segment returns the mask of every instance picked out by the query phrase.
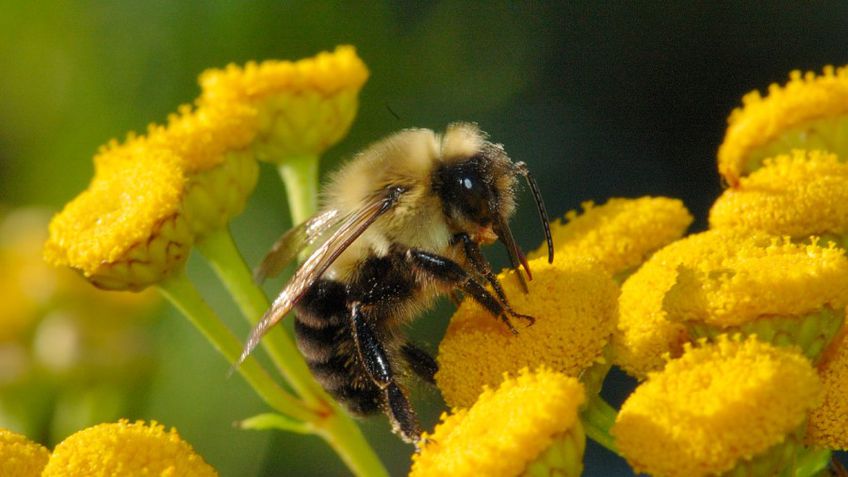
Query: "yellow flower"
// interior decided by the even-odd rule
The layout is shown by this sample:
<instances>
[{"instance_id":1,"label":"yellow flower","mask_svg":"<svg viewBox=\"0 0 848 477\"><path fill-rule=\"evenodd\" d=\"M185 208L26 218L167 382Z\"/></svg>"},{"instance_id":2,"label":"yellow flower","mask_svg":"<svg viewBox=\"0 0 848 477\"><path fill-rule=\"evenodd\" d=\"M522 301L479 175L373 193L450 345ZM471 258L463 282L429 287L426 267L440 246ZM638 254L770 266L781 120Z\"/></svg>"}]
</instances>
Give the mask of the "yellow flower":
<instances>
[{"instance_id":1,"label":"yellow flower","mask_svg":"<svg viewBox=\"0 0 848 477\"><path fill-rule=\"evenodd\" d=\"M622 284L619 306L620 312L618 326L612 341L613 362L635 377L643 378L647 372L660 369L665 363L664 355L668 353L673 357L679 356L684 343L690 339L685 326L681 323L669 320L663 302L667 293L677 283L679 267L718 269L726 258L733 255L741 242L756 243L766 246L772 242L772 237L762 234L750 234L732 230L713 230L692 235L673 243L658 251Z\"/></svg>"},{"instance_id":2,"label":"yellow flower","mask_svg":"<svg viewBox=\"0 0 848 477\"><path fill-rule=\"evenodd\" d=\"M181 210L181 203L186 189L186 177L179 158L168 149L153 147L135 140L130 147L113 148L103 154L89 188L64 207L63 211L54 217L49 227L50 235L44 250L45 260L56 266L69 266L80 271L97 286L104 288L138 290L157 282L181 266L187 258L193 239Z\"/></svg>"},{"instance_id":3,"label":"yellow flower","mask_svg":"<svg viewBox=\"0 0 848 477\"><path fill-rule=\"evenodd\" d=\"M470 299L465 300L453 317L439 348L437 382L448 404L452 406L469 406L476 400L484 384L493 387L500 383L505 372L516 373L520 368L544 365L571 376L578 376L582 371L601 359L602 352L615 325L618 290L612 279L595 264L575 261L570 257L557 257L552 265L547 263L547 256L529 261L535 279L528 282L530 293L524 294L512 272L498 275L515 312L533 316L536 320L533 326L525 327L522 320L510 318L518 330L518 335L513 335L499 319L494 317Z\"/></svg>"},{"instance_id":4,"label":"yellow flower","mask_svg":"<svg viewBox=\"0 0 848 477\"><path fill-rule=\"evenodd\" d=\"M822 404L810 413L807 435L807 444L838 450L848 450L848 401L848 327L844 327L839 336L835 338L818 365L820 377L823 385L824 397Z\"/></svg>"},{"instance_id":5,"label":"yellow flower","mask_svg":"<svg viewBox=\"0 0 848 477\"><path fill-rule=\"evenodd\" d=\"M50 455L49 451L42 446L29 440L25 436L0 428L0 476L19 477L36 477L41 476L42 470L45 466Z\"/></svg>"},{"instance_id":6,"label":"yellow flower","mask_svg":"<svg viewBox=\"0 0 848 477\"><path fill-rule=\"evenodd\" d=\"M757 169L765 158L788 152L795 148L810 149L824 149L848 155L848 68L826 67L820 77L811 72L803 74L799 71L793 71L787 84L782 87L772 83L765 98L755 91L743 97L743 106L734 110L728 120L728 128L723 142L718 151L719 172L732 185L736 185L739 178Z\"/></svg>"},{"instance_id":7,"label":"yellow flower","mask_svg":"<svg viewBox=\"0 0 848 477\"><path fill-rule=\"evenodd\" d=\"M759 468L761 472L753 475L778 475L783 468L794 464L794 454L799 445L793 434L804 422L807 412L819 402L821 387L815 371L807 359L790 349L772 347L751 337L745 340L723 336L716 343L697 347L687 345L683 357L668 363L663 371L654 373L630 395L623 405L612 430L618 447L635 471L658 476L694 477L721 474L742 465Z\"/></svg>"},{"instance_id":8,"label":"yellow flower","mask_svg":"<svg viewBox=\"0 0 848 477\"><path fill-rule=\"evenodd\" d=\"M551 230L557 254L579 256L594 259L609 273L614 276L625 274L642 263L654 252L663 246L681 237L692 221L692 217L680 200L661 197L644 197L636 199L615 198L600 206L596 206L591 202L582 203L584 211L582 215L573 210L565 215L566 223L559 220L552 224ZM527 256L534 258L546 255L547 251L544 245Z\"/></svg>"},{"instance_id":9,"label":"yellow flower","mask_svg":"<svg viewBox=\"0 0 848 477\"><path fill-rule=\"evenodd\" d=\"M355 116L358 106L358 94L368 77L368 70L352 46L338 46L334 52L323 52L314 57L295 61L265 61L259 64L251 62L242 67L230 64L226 69L211 69L204 72L199 80L203 92L199 101L201 105L250 105L258 108L260 132L254 147L259 159L279 163L290 157L316 156L341 139L347 132Z\"/></svg>"},{"instance_id":10,"label":"yellow flower","mask_svg":"<svg viewBox=\"0 0 848 477\"><path fill-rule=\"evenodd\" d=\"M746 230L759 230L778 235L787 235L797 239L814 235L844 237L848 231L848 164L839 161L835 155L816 151L809 152L797 150L790 155L783 155L765 160L764 166L741 180L738 187L726 190L714 205L710 213L711 228L737 227Z\"/></svg>"},{"instance_id":11,"label":"yellow flower","mask_svg":"<svg viewBox=\"0 0 848 477\"><path fill-rule=\"evenodd\" d=\"M815 242L805 245L774 239L770 244L751 240L739 240L734 251L719 262L713 261L692 266L681 265L678 269L677 283L665 295L664 307L669 319L687 324L693 336L713 335L731 330L756 334L764 341L775 340L774 344L799 344L813 359L821 352L842 324L848 299L848 261L843 250L831 245L822 247Z\"/></svg>"},{"instance_id":12,"label":"yellow flower","mask_svg":"<svg viewBox=\"0 0 848 477\"><path fill-rule=\"evenodd\" d=\"M577 411L585 399L582 385L574 378L543 368L531 373L525 368L515 377L506 376L495 392L487 388L470 409L456 409L450 416L443 414L441 423L437 425L432 435L425 435L425 444L421 452L414 455L410 476L516 476L526 472L532 475L558 475L578 477L582 468L582 457L585 440ZM545 454L553 450L559 456L558 465L552 466L560 472L533 473L534 462L541 458L546 461L535 464L546 470L551 469L551 459Z\"/></svg>"},{"instance_id":13,"label":"yellow flower","mask_svg":"<svg viewBox=\"0 0 848 477\"><path fill-rule=\"evenodd\" d=\"M218 475L178 434L174 428L169 431L155 421L147 425L141 421L131 423L125 419L116 423L102 424L75 433L57 445L43 473L43 477L60 476L64 477L133 476L181 476L190 477L213 476Z\"/></svg>"}]
</instances>

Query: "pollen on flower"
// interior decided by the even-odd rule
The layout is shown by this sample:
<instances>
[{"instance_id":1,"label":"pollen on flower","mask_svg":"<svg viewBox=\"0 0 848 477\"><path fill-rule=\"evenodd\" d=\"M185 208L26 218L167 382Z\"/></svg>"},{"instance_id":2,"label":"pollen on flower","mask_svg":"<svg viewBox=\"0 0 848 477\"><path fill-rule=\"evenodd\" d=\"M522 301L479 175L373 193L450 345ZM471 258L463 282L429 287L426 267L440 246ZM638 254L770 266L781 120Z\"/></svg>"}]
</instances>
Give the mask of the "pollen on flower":
<instances>
[{"instance_id":1,"label":"pollen on flower","mask_svg":"<svg viewBox=\"0 0 848 477\"><path fill-rule=\"evenodd\" d=\"M166 149L148 147L134 142L133 147L112 149L109 157L101 161L89 187L68 204L51 222L44 254L46 261L57 266L69 266L78 270L98 285L106 288L129 289L140 289L161 279L186 259L192 238L180 214L180 207L186 181L179 158Z\"/></svg>"},{"instance_id":2,"label":"pollen on flower","mask_svg":"<svg viewBox=\"0 0 848 477\"><path fill-rule=\"evenodd\" d=\"M644 472L652 475L691 477L722 474L784 442L803 424L808 411L820 402L821 385L814 369L807 359L791 349L773 347L751 337L745 341L725 335L715 343L694 347L687 344L683 357L669 362L662 372L653 372L629 397L622 407L612 431L619 449L636 472ZM781 462L772 462L780 469Z\"/></svg>"},{"instance_id":3,"label":"pollen on flower","mask_svg":"<svg viewBox=\"0 0 848 477\"><path fill-rule=\"evenodd\" d=\"M532 372L522 369L513 377L506 376L496 390L486 388L470 409L456 409L451 415L443 414L441 423L437 425L432 435L425 435L425 445L421 452L414 455L411 476L513 476L518 475L535 459L558 439L569 438L568 434L579 425L578 410L585 399L583 387L575 378L544 368ZM575 442L575 446L582 450L582 442ZM582 429L576 437L582 439ZM579 456L575 465L580 465Z\"/></svg>"},{"instance_id":4,"label":"pollen on flower","mask_svg":"<svg viewBox=\"0 0 848 477\"><path fill-rule=\"evenodd\" d=\"M821 360L818 366L819 375L822 381L824 398L822 404L810 412L806 441L810 445L844 451L848 449L848 400L848 327L844 327L839 336L835 338Z\"/></svg>"},{"instance_id":5,"label":"pollen on flower","mask_svg":"<svg viewBox=\"0 0 848 477\"><path fill-rule=\"evenodd\" d=\"M825 309L843 311L848 303L848 261L843 250L831 244L823 246L814 241L808 244L798 244L775 238L770 244L759 243L755 240L742 240L736 243L735 250L722 261L679 267L677 281L665 297L664 307L670 318L677 321L699 322L721 327L737 326L761 317L788 316L802 316Z\"/></svg>"},{"instance_id":6,"label":"pollen on flower","mask_svg":"<svg viewBox=\"0 0 848 477\"><path fill-rule=\"evenodd\" d=\"M519 333L513 336L506 325L472 300L465 300L454 315L439 348L437 382L447 403L452 406L471 406L485 385L496 387L502 380L505 372L515 373L522 368L545 365L556 371L575 377L599 359L616 323L618 288L609 276L593 262L575 260L571 257L559 257L550 265L545 257L531 260L529 264L535 278L528 282L529 293L524 293L512 272L499 274L499 278L514 311L535 317L535 324L529 327L519 318L509 318Z\"/></svg>"},{"instance_id":7,"label":"pollen on flower","mask_svg":"<svg viewBox=\"0 0 848 477\"><path fill-rule=\"evenodd\" d=\"M50 453L46 448L28 439L24 436L5 429L0 429L0 476L31 477L37 477L42 475L42 471L47 463Z\"/></svg>"},{"instance_id":8,"label":"pollen on flower","mask_svg":"<svg viewBox=\"0 0 848 477\"><path fill-rule=\"evenodd\" d=\"M591 202L582 203L583 214L571 210L565 215L566 222L558 220L551 224L551 231L557 253L594 259L609 273L616 276L633 269L646 260L651 254L665 245L680 238L691 223L693 218L680 200L662 197L643 197L636 199L613 198L600 207ZM545 245L527 255L532 258L548 254Z\"/></svg>"},{"instance_id":9,"label":"pollen on flower","mask_svg":"<svg viewBox=\"0 0 848 477\"><path fill-rule=\"evenodd\" d=\"M617 328L612 340L613 362L635 377L643 378L648 371L661 369L665 362L664 355L679 356L683 343L689 341L689 335L683 324L669 320L663 302L667 292L676 284L679 266L718 268L723 260L734 253L739 241L752 240L768 244L772 239L762 233L751 236L731 230L713 230L692 235L673 243L658 251L622 284L619 306L620 314Z\"/></svg>"},{"instance_id":10,"label":"pollen on flower","mask_svg":"<svg viewBox=\"0 0 848 477\"><path fill-rule=\"evenodd\" d=\"M783 86L772 83L765 98L756 90L743 97L743 105L732 112L728 120L728 129L718 152L718 165L720 174L732 185L736 185L739 178L757 169L765 158L790 151L795 148L808 149L827 149L841 154L848 153L848 67L835 69L829 66L824 69L821 75L810 72L803 74L799 71L792 72L788 83Z\"/></svg>"},{"instance_id":11,"label":"pollen on flower","mask_svg":"<svg viewBox=\"0 0 848 477\"><path fill-rule=\"evenodd\" d=\"M232 104L225 108L212 106L194 108L188 105L181 106L178 113L170 115L167 126L149 125L147 139L151 144L169 148L182 160L183 166L187 174L210 169L224 161L227 153L249 148L258 131L257 114L255 109L244 105Z\"/></svg>"},{"instance_id":12,"label":"pollen on flower","mask_svg":"<svg viewBox=\"0 0 848 477\"><path fill-rule=\"evenodd\" d=\"M225 109L233 104L245 104L258 108L260 135L254 147L260 159L280 163L289 157L319 154L338 141L346 134L355 116L358 106L358 94L368 77L369 71L352 46L338 46L334 52L323 52L313 57L294 62L269 60L261 63L250 62L244 66L230 65L224 69L209 69L198 78L203 91L198 103L202 105L217 105Z\"/></svg>"},{"instance_id":13,"label":"pollen on flower","mask_svg":"<svg viewBox=\"0 0 848 477\"><path fill-rule=\"evenodd\" d=\"M778 235L786 235L797 238L819 235L843 237L848 233L848 164L842 162L833 154L816 151L795 150L790 154L766 159L763 167L740 180L738 187L726 190L713 206L710 215L710 223L712 228L725 228L734 227L746 230L759 230Z\"/></svg>"},{"instance_id":14,"label":"pollen on flower","mask_svg":"<svg viewBox=\"0 0 848 477\"><path fill-rule=\"evenodd\" d=\"M101 424L75 433L56 446L44 471L43 477L61 476L66 477L103 477L115 475L132 476L146 476L150 475L195 477L216 476L216 472L179 435L175 429L166 430L162 425L155 422L149 424L139 421L131 423L125 419L115 423Z\"/></svg>"}]
</instances>

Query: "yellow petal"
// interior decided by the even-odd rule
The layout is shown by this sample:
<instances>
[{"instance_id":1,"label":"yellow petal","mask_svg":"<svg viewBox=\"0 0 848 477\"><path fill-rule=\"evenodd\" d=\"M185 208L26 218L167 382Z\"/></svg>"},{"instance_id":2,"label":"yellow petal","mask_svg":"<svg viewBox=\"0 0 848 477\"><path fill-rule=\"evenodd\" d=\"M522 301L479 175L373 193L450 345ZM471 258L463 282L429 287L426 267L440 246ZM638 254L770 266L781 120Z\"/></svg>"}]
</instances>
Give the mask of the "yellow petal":
<instances>
[{"instance_id":1,"label":"yellow petal","mask_svg":"<svg viewBox=\"0 0 848 477\"><path fill-rule=\"evenodd\" d=\"M644 197L636 199L613 198L599 207L590 202L583 203L583 213L579 214L574 210L565 215L566 223L559 219L550 225L556 254L573 255L595 260L609 273L614 276L625 273L641 264L654 252L669 243L680 238L692 221L692 217L680 200L661 197ZM547 255L546 245L544 245L527 256L533 258Z\"/></svg>"},{"instance_id":2,"label":"yellow petal","mask_svg":"<svg viewBox=\"0 0 848 477\"><path fill-rule=\"evenodd\" d=\"M505 376L497 390L486 389L470 409L455 410L451 415L443 414L441 423L437 425L432 435L424 435L425 445L421 452L413 455L413 465L410 476L517 476L557 440L578 427L577 433L582 440L582 430L578 416L579 407L585 400L583 387L576 379L541 367L536 373L523 369L514 377ZM576 464L582 460L577 455ZM581 454L583 447L577 445Z\"/></svg>"},{"instance_id":3,"label":"yellow petal","mask_svg":"<svg viewBox=\"0 0 848 477\"><path fill-rule=\"evenodd\" d=\"M139 421L132 423L123 419L117 423L101 424L75 433L57 445L44 471L43 477L103 477L120 475L128 477L157 476L171 476L198 477L217 476L216 472L180 437L175 429L165 430L164 426L155 422L149 424Z\"/></svg>"},{"instance_id":4,"label":"yellow petal","mask_svg":"<svg viewBox=\"0 0 848 477\"><path fill-rule=\"evenodd\" d=\"M4 429L0 429L0 476L19 477L40 477L42 470L45 466L50 455L49 451L41 445L29 440L24 436Z\"/></svg>"},{"instance_id":5,"label":"yellow petal","mask_svg":"<svg viewBox=\"0 0 848 477\"><path fill-rule=\"evenodd\" d=\"M717 343L693 347L687 345L684 356L668 363L663 371L654 373L631 394L623 405L612 431L618 447L635 471L660 476L693 477L722 474L779 444L803 424L808 411L820 402L821 386L814 369L806 358L788 348L776 348L758 341L752 337L744 341L724 336Z\"/></svg>"},{"instance_id":6,"label":"yellow petal","mask_svg":"<svg viewBox=\"0 0 848 477\"><path fill-rule=\"evenodd\" d=\"M470 406L476 399L485 384L493 388L500 383L505 372L515 373L522 368L544 365L571 376L577 376L599 359L615 325L618 289L610 277L594 264L561 257L548 265L546 257L529 261L534 279L528 282L530 292L525 294L512 273L503 273L499 276L511 305L516 312L532 316L536 319L535 325L527 327L525 320L509 318L519 333L513 336L504 323L467 298L453 317L446 334L440 345L438 357L439 367L436 380L448 404L452 406Z\"/></svg>"},{"instance_id":7,"label":"yellow petal","mask_svg":"<svg viewBox=\"0 0 848 477\"><path fill-rule=\"evenodd\" d=\"M743 97L743 106L734 110L728 120L728 128L723 142L718 151L719 172L734 187L741 177L757 169L764 158L789 152L793 149L826 149L848 157L848 68L825 67L821 76L810 72L803 74L799 71L792 72L788 83L782 86L773 83L769 88L767 96L763 97L756 90Z\"/></svg>"}]
</instances>

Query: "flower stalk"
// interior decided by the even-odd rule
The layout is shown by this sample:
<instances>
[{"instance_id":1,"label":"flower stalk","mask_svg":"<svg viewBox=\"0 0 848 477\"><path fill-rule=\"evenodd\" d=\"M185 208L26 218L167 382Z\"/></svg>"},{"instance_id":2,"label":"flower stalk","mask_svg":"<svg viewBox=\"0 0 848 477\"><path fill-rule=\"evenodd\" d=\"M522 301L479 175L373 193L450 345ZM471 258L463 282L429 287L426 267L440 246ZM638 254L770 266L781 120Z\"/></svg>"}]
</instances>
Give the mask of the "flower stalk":
<instances>
[{"instance_id":1,"label":"flower stalk","mask_svg":"<svg viewBox=\"0 0 848 477\"><path fill-rule=\"evenodd\" d=\"M279 174L284 182L293 225L300 224L317 211L319 164L319 156L311 155L300 156L287 158L278 167Z\"/></svg>"}]
</instances>

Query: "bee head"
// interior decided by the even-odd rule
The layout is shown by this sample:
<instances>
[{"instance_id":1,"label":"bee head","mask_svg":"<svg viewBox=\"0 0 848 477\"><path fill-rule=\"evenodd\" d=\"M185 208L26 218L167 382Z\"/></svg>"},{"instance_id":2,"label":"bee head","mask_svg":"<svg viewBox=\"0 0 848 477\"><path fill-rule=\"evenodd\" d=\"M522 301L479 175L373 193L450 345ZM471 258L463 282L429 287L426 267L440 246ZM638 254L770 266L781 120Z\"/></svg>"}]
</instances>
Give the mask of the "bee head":
<instances>
[{"instance_id":1,"label":"bee head","mask_svg":"<svg viewBox=\"0 0 848 477\"><path fill-rule=\"evenodd\" d=\"M449 224L457 231L466 233L474 241L483 244L490 244L499 239L506 247L514 268L523 264L528 276L532 278L524 256L513 237L508 222L515 209L515 192L518 175L524 176L533 193L544 229L549 251L549 261L553 261L553 248L547 215L537 186L523 162L513 163L501 146L484 140L475 154L446 161L437 166L432 179L433 189L441 200L443 211Z\"/></svg>"}]
</instances>

